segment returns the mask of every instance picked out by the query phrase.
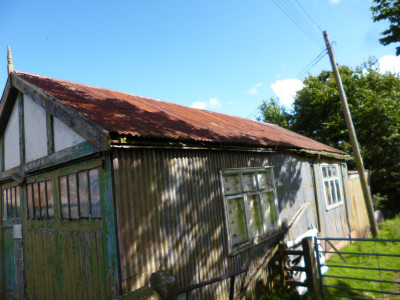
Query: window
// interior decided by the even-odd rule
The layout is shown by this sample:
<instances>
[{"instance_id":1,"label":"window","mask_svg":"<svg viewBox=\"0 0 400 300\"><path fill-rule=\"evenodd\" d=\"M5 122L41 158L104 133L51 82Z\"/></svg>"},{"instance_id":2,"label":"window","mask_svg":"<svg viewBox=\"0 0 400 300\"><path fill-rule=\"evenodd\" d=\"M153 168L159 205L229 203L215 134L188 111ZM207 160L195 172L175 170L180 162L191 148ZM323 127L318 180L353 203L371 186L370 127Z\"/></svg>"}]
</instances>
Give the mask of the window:
<instances>
[{"instance_id":1,"label":"window","mask_svg":"<svg viewBox=\"0 0 400 300\"><path fill-rule=\"evenodd\" d=\"M229 235L229 241L231 250L236 250L232 248L240 248L244 245L255 243L261 238L265 237L277 230L277 219L275 195L272 168L266 168L228 169L221 172L225 204Z\"/></svg>"},{"instance_id":2,"label":"window","mask_svg":"<svg viewBox=\"0 0 400 300\"><path fill-rule=\"evenodd\" d=\"M20 187L19 186L15 186L3 190L3 220L19 218L21 217L20 203L21 203L20 191Z\"/></svg>"},{"instance_id":3,"label":"window","mask_svg":"<svg viewBox=\"0 0 400 300\"><path fill-rule=\"evenodd\" d=\"M28 184L26 189L27 193L28 219L33 220L50 220L54 219L54 208L53 187L52 180L37 182Z\"/></svg>"},{"instance_id":4,"label":"window","mask_svg":"<svg viewBox=\"0 0 400 300\"><path fill-rule=\"evenodd\" d=\"M100 200L98 169L92 169L59 177L61 208L61 215L63 219L99 218L101 217Z\"/></svg>"},{"instance_id":5,"label":"window","mask_svg":"<svg viewBox=\"0 0 400 300\"><path fill-rule=\"evenodd\" d=\"M329 165L325 164L321 165L322 179L323 179L324 195L327 209L330 209L340 205L343 203L343 198L340 183L339 177L338 165L334 164L335 165Z\"/></svg>"}]
</instances>

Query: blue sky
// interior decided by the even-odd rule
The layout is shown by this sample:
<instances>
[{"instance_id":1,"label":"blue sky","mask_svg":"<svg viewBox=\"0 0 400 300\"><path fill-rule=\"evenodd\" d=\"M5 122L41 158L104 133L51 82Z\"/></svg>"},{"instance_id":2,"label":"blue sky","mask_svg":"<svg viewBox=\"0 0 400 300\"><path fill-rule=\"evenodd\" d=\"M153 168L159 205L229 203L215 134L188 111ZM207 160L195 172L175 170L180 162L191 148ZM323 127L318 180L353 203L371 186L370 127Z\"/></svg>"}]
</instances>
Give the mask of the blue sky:
<instances>
[{"instance_id":1,"label":"blue sky","mask_svg":"<svg viewBox=\"0 0 400 300\"><path fill-rule=\"evenodd\" d=\"M368 57L385 58L389 66L399 65L394 46L383 46L379 44L380 33L388 26L385 22L373 23L370 10L371 0L274 0L309 21L306 33L298 28L272 0L210 0L196 1L192 0L92 1L25 1L0 0L0 55L0 85L4 88L7 77L6 59L7 45L11 46L15 70L28 72L107 88L245 117L255 118L257 109L263 100L278 94L286 105L290 104L282 91L291 92L302 85L300 80L306 77L297 75L320 54L324 47L322 32L315 24L328 32L334 48L338 64L354 67L366 61ZM314 75L330 68L329 60L326 55L308 72ZM315 25L306 16L305 11L313 20Z\"/></svg>"}]
</instances>

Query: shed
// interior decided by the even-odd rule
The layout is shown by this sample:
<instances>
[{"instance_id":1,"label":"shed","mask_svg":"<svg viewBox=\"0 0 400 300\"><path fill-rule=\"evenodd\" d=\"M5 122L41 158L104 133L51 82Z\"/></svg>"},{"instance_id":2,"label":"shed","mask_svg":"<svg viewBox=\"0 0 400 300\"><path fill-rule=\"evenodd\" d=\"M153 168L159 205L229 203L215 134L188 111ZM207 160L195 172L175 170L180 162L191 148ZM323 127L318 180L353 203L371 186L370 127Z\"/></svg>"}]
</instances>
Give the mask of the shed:
<instances>
[{"instance_id":1,"label":"shed","mask_svg":"<svg viewBox=\"0 0 400 300\"><path fill-rule=\"evenodd\" d=\"M322 236L347 236L350 230L347 201L348 197L347 154L278 126L97 87L22 72L12 71L9 76L0 104L0 184L2 200L0 294L7 299L111 299L149 284L150 274L162 268L176 277L180 289L247 267L253 269L284 227L302 207L307 209L289 233L291 239L312 228L317 228ZM222 281L191 293L188 298L221 298L229 293L229 282Z\"/></svg>"}]
</instances>

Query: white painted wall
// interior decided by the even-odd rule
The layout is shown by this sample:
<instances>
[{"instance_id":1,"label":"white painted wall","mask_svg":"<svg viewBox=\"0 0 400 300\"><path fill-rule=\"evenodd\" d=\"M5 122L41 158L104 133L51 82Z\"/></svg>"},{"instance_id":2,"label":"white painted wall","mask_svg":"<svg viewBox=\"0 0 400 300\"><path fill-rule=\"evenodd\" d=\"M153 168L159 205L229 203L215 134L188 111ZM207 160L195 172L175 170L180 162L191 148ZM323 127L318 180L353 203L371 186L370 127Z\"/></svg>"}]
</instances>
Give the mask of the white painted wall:
<instances>
[{"instance_id":1,"label":"white painted wall","mask_svg":"<svg viewBox=\"0 0 400 300\"><path fill-rule=\"evenodd\" d=\"M20 165L20 154L19 131L19 126L18 105L16 100L12 112L4 133L4 162L5 170L7 170Z\"/></svg>"},{"instance_id":2,"label":"white painted wall","mask_svg":"<svg viewBox=\"0 0 400 300\"><path fill-rule=\"evenodd\" d=\"M55 152L65 149L72 146L76 145L85 141L86 140L73 130L63 123L58 119L55 117L53 118L54 124L54 142Z\"/></svg>"},{"instance_id":3,"label":"white painted wall","mask_svg":"<svg viewBox=\"0 0 400 300\"><path fill-rule=\"evenodd\" d=\"M47 139L46 116L46 112L44 108L37 104L28 96L24 94L24 110L25 150L25 155L26 163L42 157L47 156Z\"/></svg>"}]
</instances>

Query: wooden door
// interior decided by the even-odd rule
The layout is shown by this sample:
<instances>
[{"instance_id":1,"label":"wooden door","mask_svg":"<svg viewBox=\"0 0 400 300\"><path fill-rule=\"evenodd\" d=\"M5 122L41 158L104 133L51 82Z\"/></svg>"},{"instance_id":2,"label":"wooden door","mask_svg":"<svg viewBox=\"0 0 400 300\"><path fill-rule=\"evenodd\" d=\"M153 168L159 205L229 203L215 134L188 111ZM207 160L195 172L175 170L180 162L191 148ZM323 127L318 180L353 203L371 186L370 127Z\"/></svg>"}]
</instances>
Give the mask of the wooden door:
<instances>
[{"instance_id":1,"label":"wooden door","mask_svg":"<svg viewBox=\"0 0 400 300\"><path fill-rule=\"evenodd\" d=\"M106 263L103 238L102 221L102 183L103 171L98 160L93 160L53 171L39 176L28 178L25 188L27 205L26 214L25 258L26 292L27 299L105 299L110 297L107 288Z\"/></svg>"},{"instance_id":2,"label":"wooden door","mask_svg":"<svg viewBox=\"0 0 400 300\"><path fill-rule=\"evenodd\" d=\"M1 232L2 244L1 260L2 268L1 272L2 278L2 298L7 299L23 299L24 282L23 269L23 256L22 233L21 218L22 214L21 207L21 187L13 183L1 186L1 207L2 215Z\"/></svg>"}]
</instances>

